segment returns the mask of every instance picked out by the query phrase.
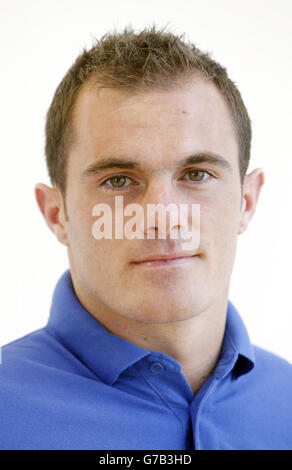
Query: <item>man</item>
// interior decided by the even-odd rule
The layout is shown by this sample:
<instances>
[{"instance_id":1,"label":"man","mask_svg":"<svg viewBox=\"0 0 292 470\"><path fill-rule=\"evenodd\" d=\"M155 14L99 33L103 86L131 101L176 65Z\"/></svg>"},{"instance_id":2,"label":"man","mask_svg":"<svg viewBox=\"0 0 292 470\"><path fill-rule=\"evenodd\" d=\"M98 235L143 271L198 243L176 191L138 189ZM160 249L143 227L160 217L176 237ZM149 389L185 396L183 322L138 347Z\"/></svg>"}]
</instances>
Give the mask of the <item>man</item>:
<instances>
[{"instance_id":1,"label":"man","mask_svg":"<svg viewBox=\"0 0 292 470\"><path fill-rule=\"evenodd\" d=\"M5 346L2 351L0 402L1 411L0 440L3 449L292 449L291 401L292 369L288 362L251 344L242 319L228 297L238 235L244 232L254 214L264 178L263 170L258 168L246 175L249 162L251 134L250 121L240 93L224 68L184 39L154 28L137 33L131 30L106 35L89 50L81 53L58 87L47 115L46 130L46 159L53 188L39 182L35 187L36 200L47 224L59 241L67 247L70 267L60 278L55 289L47 326ZM159 218L145 228L142 237L94 236L94 224L101 213L95 206L111 209L113 233L121 212L117 207L118 196L122 196L123 209L133 203L144 210L151 205L199 206L200 241L191 248L182 249L183 219L179 219L175 228L179 238L172 237L172 226L167 216L165 237L159 237ZM187 225L192 222L188 212Z\"/></svg>"}]
</instances>

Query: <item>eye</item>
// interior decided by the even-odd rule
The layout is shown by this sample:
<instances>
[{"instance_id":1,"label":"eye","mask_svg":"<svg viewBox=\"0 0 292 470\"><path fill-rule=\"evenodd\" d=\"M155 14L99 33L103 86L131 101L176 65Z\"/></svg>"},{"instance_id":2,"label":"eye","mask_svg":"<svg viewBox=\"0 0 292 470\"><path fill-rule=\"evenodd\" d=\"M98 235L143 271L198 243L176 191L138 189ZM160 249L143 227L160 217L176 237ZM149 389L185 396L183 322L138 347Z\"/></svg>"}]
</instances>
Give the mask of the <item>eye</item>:
<instances>
[{"instance_id":1,"label":"eye","mask_svg":"<svg viewBox=\"0 0 292 470\"><path fill-rule=\"evenodd\" d=\"M128 184L126 184L126 180L130 181L131 182L132 180L126 176L122 175L115 175L107 179L101 183L101 186L107 186L106 190L107 189L111 189L117 191L121 190L130 185Z\"/></svg>"},{"instance_id":2,"label":"eye","mask_svg":"<svg viewBox=\"0 0 292 470\"><path fill-rule=\"evenodd\" d=\"M205 170L193 169L184 174L189 176L189 178L187 178L188 181L200 183L206 180L208 180L215 177ZM210 177L204 178L204 175L206 175Z\"/></svg>"}]
</instances>

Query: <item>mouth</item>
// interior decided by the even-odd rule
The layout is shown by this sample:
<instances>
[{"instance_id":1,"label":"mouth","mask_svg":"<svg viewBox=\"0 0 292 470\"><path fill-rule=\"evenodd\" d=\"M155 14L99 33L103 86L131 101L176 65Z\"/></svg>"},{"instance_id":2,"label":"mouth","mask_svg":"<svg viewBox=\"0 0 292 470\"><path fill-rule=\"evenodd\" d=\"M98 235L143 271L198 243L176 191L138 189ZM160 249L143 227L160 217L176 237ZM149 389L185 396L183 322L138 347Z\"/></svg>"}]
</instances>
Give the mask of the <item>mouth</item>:
<instances>
[{"instance_id":1,"label":"mouth","mask_svg":"<svg viewBox=\"0 0 292 470\"><path fill-rule=\"evenodd\" d=\"M187 255L169 256L165 256L155 257L139 261L135 261L131 263L138 266L155 267L166 267L173 266L182 265L191 261L195 258L199 256L197 255Z\"/></svg>"}]
</instances>

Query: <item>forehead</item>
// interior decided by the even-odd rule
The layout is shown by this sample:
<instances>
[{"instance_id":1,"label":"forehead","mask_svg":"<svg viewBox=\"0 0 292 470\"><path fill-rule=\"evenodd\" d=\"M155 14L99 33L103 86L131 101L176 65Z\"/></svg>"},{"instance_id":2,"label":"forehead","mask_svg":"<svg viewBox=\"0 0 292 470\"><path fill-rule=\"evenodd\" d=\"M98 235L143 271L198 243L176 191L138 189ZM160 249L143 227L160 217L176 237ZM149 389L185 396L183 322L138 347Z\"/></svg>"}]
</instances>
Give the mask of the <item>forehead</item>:
<instances>
[{"instance_id":1,"label":"forehead","mask_svg":"<svg viewBox=\"0 0 292 470\"><path fill-rule=\"evenodd\" d=\"M153 89L136 92L128 92L107 88L93 89L92 85L83 87L80 92L75 105L73 117L74 143L69 160L71 165L79 164L80 169L91 163L108 156L125 156L143 161L155 167L169 166L188 154L203 151L223 154L225 158L231 161L236 159L238 154L237 140L228 105L218 89L212 82L200 78L196 78L180 87L169 89Z\"/></svg>"}]
</instances>

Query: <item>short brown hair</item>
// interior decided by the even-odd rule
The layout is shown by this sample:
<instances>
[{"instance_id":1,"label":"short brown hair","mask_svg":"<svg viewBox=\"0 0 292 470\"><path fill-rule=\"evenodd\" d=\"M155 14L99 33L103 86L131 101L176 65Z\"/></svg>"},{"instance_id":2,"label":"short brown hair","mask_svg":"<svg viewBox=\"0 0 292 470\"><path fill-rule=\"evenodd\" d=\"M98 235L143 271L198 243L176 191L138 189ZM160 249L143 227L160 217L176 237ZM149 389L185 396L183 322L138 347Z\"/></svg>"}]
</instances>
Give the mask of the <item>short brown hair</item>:
<instances>
[{"instance_id":1,"label":"short brown hair","mask_svg":"<svg viewBox=\"0 0 292 470\"><path fill-rule=\"evenodd\" d=\"M171 88L196 74L213 81L227 101L238 140L239 154L239 165L241 186L247 170L250 157L251 135L251 122L240 93L235 84L228 76L225 68L211 58L210 54L201 51L193 44L185 40L184 35L177 36L163 28L159 30L153 26L137 33L130 27L126 27L121 33L113 32L105 35L88 50L84 49L72 65L56 89L52 102L47 112L45 153L48 171L52 184L60 188L61 192L65 197L66 185L66 164L70 146L74 136L74 131L72 127L72 113L79 91L83 85L93 79L97 87L105 87L131 91L159 87Z\"/></svg>"}]
</instances>

